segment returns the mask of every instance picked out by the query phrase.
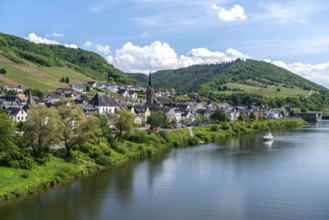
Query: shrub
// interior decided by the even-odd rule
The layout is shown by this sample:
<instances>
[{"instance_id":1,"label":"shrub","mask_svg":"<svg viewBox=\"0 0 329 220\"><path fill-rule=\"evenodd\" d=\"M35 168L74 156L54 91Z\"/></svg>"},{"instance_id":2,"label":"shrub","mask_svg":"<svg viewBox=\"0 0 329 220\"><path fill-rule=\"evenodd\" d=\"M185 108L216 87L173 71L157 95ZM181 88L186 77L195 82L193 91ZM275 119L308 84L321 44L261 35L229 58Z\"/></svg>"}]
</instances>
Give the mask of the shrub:
<instances>
[{"instance_id":1,"label":"shrub","mask_svg":"<svg viewBox=\"0 0 329 220\"><path fill-rule=\"evenodd\" d=\"M212 125L210 128L211 131L216 132L220 130L220 127L217 125Z\"/></svg>"},{"instance_id":2,"label":"shrub","mask_svg":"<svg viewBox=\"0 0 329 220\"><path fill-rule=\"evenodd\" d=\"M27 179L29 178L29 174L27 173L23 173L21 176L22 178Z\"/></svg>"},{"instance_id":3,"label":"shrub","mask_svg":"<svg viewBox=\"0 0 329 220\"><path fill-rule=\"evenodd\" d=\"M229 123L225 122L224 121L221 125L221 129L224 130L229 130L231 128Z\"/></svg>"},{"instance_id":4,"label":"shrub","mask_svg":"<svg viewBox=\"0 0 329 220\"><path fill-rule=\"evenodd\" d=\"M146 132L140 131L138 131L128 137L127 139L132 142L139 143L143 143L147 142L148 138L148 136Z\"/></svg>"},{"instance_id":5,"label":"shrub","mask_svg":"<svg viewBox=\"0 0 329 220\"><path fill-rule=\"evenodd\" d=\"M111 166L112 164L112 162L110 158L106 156L102 155L98 157L97 157L95 161L96 163L96 164L104 166Z\"/></svg>"},{"instance_id":6,"label":"shrub","mask_svg":"<svg viewBox=\"0 0 329 220\"><path fill-rule=\"evenodd\" d=\"M125 155L127 153L127 149L123 146L118 146L116 150L118 152Z\"/></svg>"},{"instance_id":7,"label":"shrub","mask_svg":"<svg viewBox=\"0 0 329 220\"><path fill-rule=\"evenodd\" d=\"M164 130L160 130L158 133L158 135L159 135L168 143L170 143L171 142L168 132Z\"/></svg>"}]
</instances>

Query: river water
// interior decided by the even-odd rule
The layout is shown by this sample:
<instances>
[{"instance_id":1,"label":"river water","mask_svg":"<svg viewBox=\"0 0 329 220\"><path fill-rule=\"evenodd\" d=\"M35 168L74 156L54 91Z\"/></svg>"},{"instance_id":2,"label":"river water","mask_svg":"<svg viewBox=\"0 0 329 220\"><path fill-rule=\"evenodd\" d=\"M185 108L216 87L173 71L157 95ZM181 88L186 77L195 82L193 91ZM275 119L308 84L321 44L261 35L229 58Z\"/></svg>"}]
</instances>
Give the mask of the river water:
<instances>
[{"instance_id":1,"label":"river water","mask_svg":"<svg viewBox=\"0 0 329 220\"><path fill-rule=\"evenodd\" d=\"M61 220L90 219L142 219L171 220L180 219L195 220L229 219L329 219L329 122L323 122L284 132L273 132L275 139L272 143L263 143L262 134L256 135L248 135L238 138L227 139L220 143L203 145L172 150L147 160L135 161L114 169L105 171L59 187L19 200L0 205L0 219L43 219L48 220L57 219Z\"/></svg>"}]
</instances>

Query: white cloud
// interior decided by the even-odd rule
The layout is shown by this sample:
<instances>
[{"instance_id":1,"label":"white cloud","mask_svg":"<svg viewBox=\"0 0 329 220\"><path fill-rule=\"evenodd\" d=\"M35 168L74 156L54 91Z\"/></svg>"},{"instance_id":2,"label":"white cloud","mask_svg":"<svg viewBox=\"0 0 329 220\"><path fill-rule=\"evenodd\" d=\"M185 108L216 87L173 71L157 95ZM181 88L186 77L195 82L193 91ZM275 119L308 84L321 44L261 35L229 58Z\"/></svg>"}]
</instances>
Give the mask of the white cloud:
<instances>
[{"instance_id":1,"label":"white cloud","mask_svg":"<svg viewBox=\"0 0 329 220\"><path fill-rule=\"evenodd\" d=\"M103 1L103 2L99 4L95 4L89 7L89 10L95 13L99 13L101 12L108 6L109 2Z\"/></svg>"},{"instance_id":2,"label":"white cloud","mask_svg":"<svg viewBox=\"0 0 329 220\"><path fill-rule=\"evenodd\" d=\"M286 69L307 79L316 83L324 86L328 88L329 88L329 62L320 64L306 64L298 63L286 64L285 62L281 61L273 61L267 60L265 61L270 62L273 64Z\"/></svg>"},{"instance_id":3,"label":"white cloud","mask_svg":"<svg viewBox=\"0 0 329 220\"><path fill-rule=\"evenodd\" d=\"M108 63L113 64L114 57L113 59L113 57L109 55L110 56L106 56L106 58L104 59L106 59Z\"/></svg>"},{"instance_id":4,"label":"white cloud","mask_svg":"<svg viewBox=\"0 0 329 220\"><path fill-rule=\"evenodd\" d=\"M83 47L88 48L89 48L94 44L92 42L88 41L86 41L83 45Z\"/></svg>"},{"instance_id":5,"label":"white cloud","mask_svg":"<svg viewBox=\"0 0 329 220\"><path fill-rule=\"evenodd\" d=\"M216 12L218 17L220 20L229 21L242 21L247 19L247 15L245 13L243 8L239 5L234 5L231 9L227 10L215 4L214 3L211 7L212 10Z\"/></svg>"},{"instance_id":6,"label":"white cloud","mask_svg":"<svg viewBox=\"0 0 329 220\"><path fill-rule=\"evenodd\" d=\"M108 45L104 45L99 44L95 45L95 47L96 51L102 53L104 55L108 55L110 52L110 46Z\"/></svg>"},{"instance_id":7,"label":"white cloud","mask_svg":"<svg viewBox=\"0 0 329 220\"><path fill-rule=\"evenodd\" d=\"M312 15L320 13L321 11L325 11L327 7L321 3L312 1L303 1L302 3L298 0L289 0L291 1L275 2L268 2L262 3L262 7L266 10L267 16L274 17L278 21L282 23L286 23L291 22L302 24L307 24Z\"/></svg>"},{"instance_id":8,"label":"white cloud","mask_svg":"<svg viewBox=\"0 0 329 220\"><path fill-rule=\"evenodd\" d=\"M78 49L78 46L75 44L64 44L65 47L69 48Z\"/></svg>"},{"instance_id":9,"label":"white cloud","mask_svg":"<svg viewBox=\"0 0 329 220\"><path fill-rule=\"evenodd\" d=\"M172 69L184 67L197 64L206 64L217 63L235 60L235 59L240 58L244 59L249 57L233 49L229 49L225 52L211 51L205 48L201 48L191 49L186 55L182 55L178 56L176 52L171 48L169 44L160 42L161 41L156 41L148 46L141 47L134 45L130 42L125 44L121 49L117 50L114 58L113 59L113 64L124 71L129 72L135 72L148 73L151 67L153 71L164 69Z\"/></svg>"},{"instance_id":10,"label":"white cloud","mask_svg":"<svg viewBox=\"0 0 329 220\"><path fill-rule=\"evenodd\" d=\"M28 41L33 42L37 44L53 44L58 45L59 43L59 42L38 36L34 33L30 33L27 38L27 40L30 40Z\"/></svg>"},{"instance_id":11,"label":"white cloud","mask_svg":"<svg viewBox=\"0 0 329 220\"><path fill-rule=\"evenodd\" d=\"M46 37L62 37L65 35L61 33L58 33L54 32L56 33L46 34Z\"/></svg>"}]
</instances>

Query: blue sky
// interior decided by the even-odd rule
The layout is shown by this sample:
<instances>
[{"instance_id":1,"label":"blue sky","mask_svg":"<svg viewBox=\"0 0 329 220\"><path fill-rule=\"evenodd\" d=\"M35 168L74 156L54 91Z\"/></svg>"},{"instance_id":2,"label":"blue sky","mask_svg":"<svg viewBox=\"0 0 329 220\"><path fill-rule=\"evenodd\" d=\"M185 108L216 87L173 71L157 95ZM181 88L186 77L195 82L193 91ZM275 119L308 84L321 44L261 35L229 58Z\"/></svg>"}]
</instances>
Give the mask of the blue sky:
<instances>
[{"instance_id":1,"label":"blue sky","mask_svg":"<svg viewBox=\"0 0 329 220\"><path fill-rule=\"evenodd\" d=\"M38 0L13 0L1 2L0 25L1 32L25 38L37 43L61 44L69 47L86 49L97 52L115 66L126 72L148 72L151 66L153 70L184 67L189 65L205 63L215 63L240 58L248 58L267 61L288 69L304 77L323 85L329 87L329 1L323 0L282 0L276 1L254 0L108 0L58 0L54 1Z\"/></svg>"}]
</instances>

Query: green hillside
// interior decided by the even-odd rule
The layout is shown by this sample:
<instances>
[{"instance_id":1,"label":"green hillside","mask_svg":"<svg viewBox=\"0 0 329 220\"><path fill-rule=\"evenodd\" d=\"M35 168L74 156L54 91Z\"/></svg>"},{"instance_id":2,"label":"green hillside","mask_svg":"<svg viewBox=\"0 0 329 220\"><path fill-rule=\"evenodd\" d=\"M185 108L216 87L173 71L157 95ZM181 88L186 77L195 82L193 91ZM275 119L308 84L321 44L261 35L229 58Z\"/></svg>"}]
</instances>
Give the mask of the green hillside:
<instances>
[{"instance_id":1,"label":"green hillside","mask_svg":"<svg viewBox=\"0 0 329 220\"><path fill-rule=\"evenodd\" d=\"M268 96L275 96L279 95L288 96L292 95L296 96L300 95L304 96L309 94L311 90L318 91L328 91L325 87L318 85L295 74L287 70L266 62L261 61L249 60L244 61L239 59L235 61L219 64L197 65L174 70L165 70L156 72L152 76L154 86L158 88L164 87L167 88L174 88L179 92L189 92L196 91L203 94L223 92L225 93L240 92L245 92L258 94L261 90L263 95ZM145 83L147 82L147 76L139 74L130 74L130 76Z\"/></svg>"},{"instance_id":2,"label":"green hillside","mask_svg":"<svg viewBox=\"0 0 329 220\"><path fill-rule=\"evenodd\" d=\"M97 54L86 50L69 48L59 45L54 45L36 44L14 36L0 33L0 68L5 68L7 71L6 77L16 81L21 84L29 87L33 87L41 89L56 87L60 78L64 76L69 77L78 82L92 79L105 81L106 80L113 82L124 84L134 83L137 82L107 62L104 58Z\"/></svg>"},{"instance_id":3,"label":"green hillside","mask_svg":"<svg viewBox=\"0 0 329 220\"><path fill-rule=\"evenodd\" d=\"M152 74L152 79L153 85L157 88L175 88L175 90L180 92L184 91L189 92L195 91L200 85L209 81L213 77L228 67L235 63L222 63L220 64L216 64L196 65L185 68L176 69L170 70L162 70ZM144 74L130 74L130 76L137 80L143 82L145 85L148 81L148 77Z\"/></svg>"},{"instance_id":4,"label":"green hillside","mask_svg":"<svg viewBox=\"0 0 329 220\"><path fill-rule=\"evenodd\" d=\"M303 78L287 70L266 62L251 60L245 61L238 61L229 66L219 73L211 78L205 83L198 86L198 92L207 94L212 93L216 93L224 91L245 92L258 94L262 94L264 96L306 96L312 93L311 91L327 91L328 89Z\"/></svg>"}]
</instances>

